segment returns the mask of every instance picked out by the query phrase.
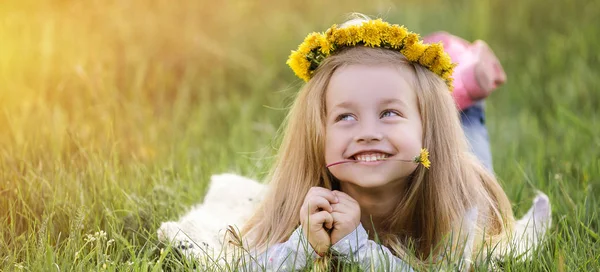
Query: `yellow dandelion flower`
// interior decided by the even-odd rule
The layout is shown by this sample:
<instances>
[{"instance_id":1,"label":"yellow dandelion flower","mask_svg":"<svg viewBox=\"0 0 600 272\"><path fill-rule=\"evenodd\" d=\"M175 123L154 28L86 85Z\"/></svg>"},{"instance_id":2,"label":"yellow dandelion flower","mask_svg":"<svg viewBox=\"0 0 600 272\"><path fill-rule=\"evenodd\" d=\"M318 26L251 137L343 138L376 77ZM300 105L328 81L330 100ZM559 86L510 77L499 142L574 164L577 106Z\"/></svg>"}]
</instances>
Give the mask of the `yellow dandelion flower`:
<instances>
[{"instance_id":1,"label":"yellow dandelion flower","mask_svg":"<svg viewBox=\"0 0 600 272\"><path fill-rule=\"evenodd\" d=\"M431 67L433 63L443 50L440 44L430 44L426 49L419 59L419 63L427 67Z\"/></svg>"},{"instance_id":2,"label":"yellow dandelion flower","mask_svg":"<svg viewBox=\"0 0 600 272\"><path fill-rule=\"evenodd\" d=\"M309 53L312 49L309 43L303 43L297 48L299 49L295 52L299 52L299 54L301 54L305 55Z\"/></svg>"},{"instance_id":3,"label":"yellow dandelion flower","mask_svg":"<svg viewBox=\"0 0 600 272\"><path fill-rule=\"evenodd\" d=\"M333 34L336 32L337 28L337 24L335 24L330 27L330 28L326 30L325 35L329 42L331 43L336 40L333 39Z\"/></svg>"},{"instance_id":4,"label":"yellow dandelion flower","mask_svg":"<svg viewBox=\"0 0 600 272\"><path fill-rule=\"evenodd\" d=\"M390 25L388 22L384 22L381 18L378 19L370 21L374 24L374 26L377 28L381 30L387 29Z\"/></svg>"},{"instance_id":5,"label":"yellow dandelion flower","mask_svg":"<svg viewBox=\"0 0 600 272\"><path fill-rule=\"evenodd\" d=\"M314 49L319 45L318 38L319 40L319 34L315 32L308 34L305 38L302 44L300 44L297 51L302 53L306 55L307 54Z\"/></svg>"},{"instance_id":6,"label":"yellow dandelion flower","mask_svg":"<svg viewBox=\"0 0 600 272\"><path fill-rule=\"evenodd\" d=\"M405 39L403 44L405 47L410 46L419 42L419 35L411 32L412 33L407 33L407 35Z\"/></svg>"},{"instance_id":7,"label":"yellow dandelion flower","mask_svg":"<svg viewBox=\"0 0 600 272\"><path fill-rule=\"evenodd\" d=\"M344 30L346 33L347 39L347 45L355 45L362 40L362 34L359 28L359 27L353 25L346 28Z\"/></svg>"},{"instance_id":8,"label":"yellow dandelion flower","mask_svg":"<svg viewBox=\"0 0 600 272\"><path fill-rule=\"evenodd\" d=\"M406 37L408 35L408 31L404 27L395 25L391 26L389 26L389 28L383 33L385 42L389 43L392 48L394 49L398 49L402 47L403 41Z\"/></svg>"},{"instance_id":9,"label":"yellow dandelion flower","mask_svg":"<svg viewBox=\"0 0 600 272\"><path fill-rule=\"evenodd\" d=\"M321 50L325 55L329 55L334 49L334 45L336 44L334 37L334 33L337 28L337 24L336 26L335 24L331 27L325 32L321 46Z\"/></svg>"},{"instance_id":10,"label":"yellow dandelion flower","mask_svg":"<svg viewBox=\"0 0 600 272\"><path fill-rule=\"evenodd\" d=\"M418 163L422 164L425 168L429 169L431 164L431 163L429 160L429 153L427 149L426 148L422 148L420 152L419 156L415 157L414 160L415 163Z\"/></svg>"},{"instance_id":11,"label":"yellow dandelion flower","mask_svg":"<svg viewBox=\"0 0 600 272\"><path fill-rule=\"evenodd\" d=\"M427 47L427 45L423 44L420 40L419 42L412 44L405 44L405 46L401 51L401 52L407 59L408 60L412 62L417 62L418 60L424 52Z\"/></svg>"},{"instance_id":12,"label":"yellow dandelion flower","mask_svg":"<svg viewBox=\"0 0 600 272\"><path fill-rule=\"evenodd\" d=\"M307 82L310 78L310 62L306 59L306 55L301 52L297 51L292 51L292 53L289 58L286 64L289 65L296 75L297 76Z\"/></svg>"},{"instance_id":13,"label":"yellow dandelion flower","mask_svg":"<svg viewBox=\"0 0 600 272\"><path fill-rule=\"evenodd\" d=\"M454 63L452 63L451 57L445 52L444 51L442 55L441 53L441 57L440 60L443 61L443 69L446 70L451 70L457 65Z\"/></svg>"},{"instance_id":14,"label":"yellow dandelion flower","mask_svg":"<svg viewBox=\"0 0 600 272\"><path fill-rule=\"evenodd\" d=\"M362 33L362 39L366 46L375 47L380 47L381 42L380 35L381 37L380 32L376 25L374 23L368 22L370 23L365 23L361 29L363 30Z\"/></svg>"},{"instance_id":15,"label":"yellow dandelion flower","mask_svg":"<svg viewBox=\"0 0 600 272\"><path fill-rule=\"evenodd\" d=\"M346 33L343 29L339 29L338 30L337 25L334 25L326 31L326 38L329 43L332 47L335 45L344 45L344 47L347 43L347 37Z\"/></svg>"},{"instance_id":16,"label":"yellow dandelion flower","mask_svg":"<svg viewBox=\"0 0 600 272\"><path fill-rule=\"evenodd\" d=\"M322 36L320 33L314 32L312 33L311 33L305 38L305 42L311 50L318 47L320 44L320 43Z\"/></svg>"},{"instance_id":17,"label":"yellow dandelion flower","mask_svg":"<svg viewBox=\"0 0 600 272\"><path fill-rule=\"evenodd\" d=\"M441 75L442 78L447 81L449 79L451 79L453 71L453 70L451 67L450 69L444 70Z\"/></svg>"},{"instance_id":18,"label":"yellow dandelion flower","mask_svg":"<svg viewBox=\"0 0 600 272\"><path fill-rule=\"evenodd\" d=\"M451 60L448 54L444 52L440 52L440 53L435 61L431 65L430 69L435 73L441 76L443 71L447 70L452 68L452 65Z\"/></svg>"},{"instance_id":19,"label":"yellow dandelion flower","mask_svg":"<svg viewBox=\"0 0 600 272\"><path fill-rule=\"evenodd\" d=\"M450 93L452 93L454 89L453 83L453 79L450 79L446 81L446 86L447 84Z\"/></svg>"},{"instance_id":20,"label":"yellow dandelion flower","mask_svg":"<svg viewBox=\"0 0 600 272\"><path fill-rule=\"evenodd\" d=\"M328 41L326 36L325 35L321 33L316 33L318 34L314 36L311 41L313 46L313 50L315 48L320 48L320 52L326 55L328 55L331 51L333 47Z\"/></svg>"},{"instance_id":21,"label":"yellow dandelion flower","mask_svg":"<svg viewBox=\"0 0 600 272\"><path fill-rule=\"evenodd\" d=\"M344 29L339 29L335 31L332 36L334 40L334 41L330 43L335 44L345 46L350 44L350 42L348 38L348 32Z\"/></svg>"},{"instance_id":22,"label":"yellow dandelion flower","mask_svg":"<svg viewBox=\"0 0 600 272\"><path fill-rule=\"evenodd\" d=\"M320 51L326 56L328 56L333 49L333 45L330 43L329 43L327 39L323 38L320 45Z\"/></svg>"},{"instance_id":23,"label":"yellow dandelion flower","mask_svg":"<svg viewBox=\"0 0 600 272\"><path fill-rule=\"evenodd\" d=\"M445 69L442 73L441 77L442 76L444 78L445 78L451 75L452 71L451 69Z\"/></svg>"}]
</instances>

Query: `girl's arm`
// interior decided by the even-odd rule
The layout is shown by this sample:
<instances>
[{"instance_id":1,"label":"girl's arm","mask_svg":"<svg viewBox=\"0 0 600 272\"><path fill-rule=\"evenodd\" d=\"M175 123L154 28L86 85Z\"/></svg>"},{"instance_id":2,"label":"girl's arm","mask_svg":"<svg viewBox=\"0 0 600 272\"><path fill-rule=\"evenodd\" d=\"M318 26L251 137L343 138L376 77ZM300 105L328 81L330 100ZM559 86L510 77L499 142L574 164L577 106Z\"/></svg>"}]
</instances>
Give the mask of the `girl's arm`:
<instances>
[{"instance_id":1,"label":"girl's arm","mask_svg":"<svg viewBox=\"0 0 600 272\"><path fill-rule=\"evenodd\" d=\"M386 247L368 239L368 235L361 223L355 230L343 238L332 246L331 249L336 256L344 257L351 262L359 264L362 270L367 271L414 271L410 265L399 258L393 255L391 251Z\"/></svg>"},{"instance_id":2,"label":"girl's arm","mask_svg":"<svg viewBox=\"0 0 600 272\"><path fill-rule=\"evenodd\" d=\"M266 251L257 255L252 253L252 257L246 260L246 264L242 265L249 271L259 271L263 270L272 271L293 271L300 270L306 267L307 263L312 263L312 261L318 257L317 253L313 249L304 235L301 227L298 227L286 242L281 243L270 246Z\"/></svg>"}]
</instances>

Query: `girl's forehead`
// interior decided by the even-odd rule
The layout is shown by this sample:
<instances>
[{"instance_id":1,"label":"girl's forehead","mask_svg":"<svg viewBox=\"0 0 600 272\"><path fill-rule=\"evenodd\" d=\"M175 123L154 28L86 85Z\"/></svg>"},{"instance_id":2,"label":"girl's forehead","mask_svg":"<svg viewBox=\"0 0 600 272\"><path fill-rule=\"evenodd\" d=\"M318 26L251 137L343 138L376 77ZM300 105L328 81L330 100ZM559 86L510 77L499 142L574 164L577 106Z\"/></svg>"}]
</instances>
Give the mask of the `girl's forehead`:
<instances>
[{"instance_id":1,"label":"girl's forehead","mask_svg":"<svg viewBox=\"0 0 600 272\"><path fill-rule=\"evenodd\" d=\"M383 102L389 102L389 100L398 100L406 104L411 104L416 105L416 94L412 83L414 80L414 73L406 68L388 65L350 65L338 68L332 76L326 90L326 100L327 108L331 109L339 104L357 104Z\"/></svg>"}]
</instances>

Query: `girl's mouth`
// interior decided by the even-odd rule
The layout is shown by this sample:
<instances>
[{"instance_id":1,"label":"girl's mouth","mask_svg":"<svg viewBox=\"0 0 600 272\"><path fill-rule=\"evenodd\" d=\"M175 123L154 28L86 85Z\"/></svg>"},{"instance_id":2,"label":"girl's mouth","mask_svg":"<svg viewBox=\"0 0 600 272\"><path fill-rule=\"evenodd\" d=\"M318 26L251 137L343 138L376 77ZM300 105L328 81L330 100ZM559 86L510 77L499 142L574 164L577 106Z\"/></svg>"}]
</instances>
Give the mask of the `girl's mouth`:
<instances>
[{"instance_id":1,"label":"girl's mouth","mask_svg":"<svg viewBox=\"0 0 600 272\"><path fill-rule=\"evenodd\" d=\"M360 162L372 162L383 161L389 157L391 156L391 155L384 153L374 152L371 152L367 153L362 153L351 157L351 159Z\"/></svg>"},{"instance_id":2,"label":"girl's mouth","mask_svg":"<svg viewBox=\"0 0 600 272\"><path fill-rule=\"evenodd\" d=\"M422 164L425 168L429 169L431 163L429 160L429 153L426 148L422 148L420 154L413 158L409 159L393 158L395 155L390 154L376 151L367 151L348 157L348 159L328 164L324 167L328 168L337 165L348 163L357 163L371 165L377 165L381 163L388 160L405 162L410 163Z\"/></svg>"}]
</instances>

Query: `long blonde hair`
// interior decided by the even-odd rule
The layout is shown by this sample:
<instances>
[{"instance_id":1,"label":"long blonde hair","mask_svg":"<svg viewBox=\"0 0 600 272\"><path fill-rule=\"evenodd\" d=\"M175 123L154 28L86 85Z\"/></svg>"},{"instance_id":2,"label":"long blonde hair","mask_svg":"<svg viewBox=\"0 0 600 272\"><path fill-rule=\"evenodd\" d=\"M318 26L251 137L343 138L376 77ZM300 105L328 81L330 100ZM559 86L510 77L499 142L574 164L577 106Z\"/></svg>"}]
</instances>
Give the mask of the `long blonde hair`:
<instances>
[{"instance_id":1,"label":"long blonde hair","mask_svg":"<svg viewBox=\"0 0 600 272\"><path fill-rule=\"evenodd\" d=\"M300 90L284 123L283 137L277 157L268 177L270 190L256 212L241 232L253 248L263 249L272 244L284 242L299 225L299 210L310 187L317 186L331 189L337 181L325 167L324 151L325 121L326 115L325 94L331 75L340 67L350 65L391 65L414 71L413 88L416 92L423 128L423 145L430 150L431 169L426 170L419 166L412 175L405 190L397 193L403 196L392 215L377 232L383 243L401 257L407 256L405 244L413 244L417 258L423 261L430 257L437 257L442 249L435 246L445 239L445 235L456 229L468 209L475 207L479 212L476 228L479 237L488 242L500 241L512 225L514 220L508 198L494 177L487 172L469 151L465 136L461 128L456 107L445 83L436 75L422 66L408 62L401 54L392 50L357 46L346 49L324 60L308 83Z\"/></svg>"}]
</instances>

